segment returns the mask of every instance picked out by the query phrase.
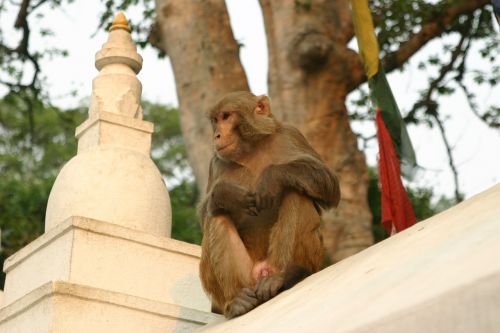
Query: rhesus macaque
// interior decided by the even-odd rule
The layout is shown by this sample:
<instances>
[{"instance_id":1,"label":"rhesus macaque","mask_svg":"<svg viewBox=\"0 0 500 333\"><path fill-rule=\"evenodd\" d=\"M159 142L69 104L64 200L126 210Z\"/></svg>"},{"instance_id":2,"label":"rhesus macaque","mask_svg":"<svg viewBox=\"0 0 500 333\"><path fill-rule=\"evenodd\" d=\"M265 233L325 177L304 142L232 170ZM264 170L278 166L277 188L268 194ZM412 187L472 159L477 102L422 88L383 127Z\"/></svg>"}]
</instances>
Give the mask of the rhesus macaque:
<instances>
[{"instance_id":1,"label":"rhesus macaque","mask_svg":"<svg viewBox=\"0 0 500 333\"><path fill-rule=\"evenodd\" d=\"M241 315L273 297L278 293L291 287L309 275L318 271L323 259L323 248L320 230L320 216L322 209L336 206L340 198L339 182L297 129L280 123L273 117L267 96L256 96L249 92L233 92L221 99L208 113L213 129L214 155L210 164L207 193L199 208L199 213L203 229L202 254L200 265L200 274L203 286L211 298L214 312L222 312L228 319Z\"/></svg>"}]
</instances>

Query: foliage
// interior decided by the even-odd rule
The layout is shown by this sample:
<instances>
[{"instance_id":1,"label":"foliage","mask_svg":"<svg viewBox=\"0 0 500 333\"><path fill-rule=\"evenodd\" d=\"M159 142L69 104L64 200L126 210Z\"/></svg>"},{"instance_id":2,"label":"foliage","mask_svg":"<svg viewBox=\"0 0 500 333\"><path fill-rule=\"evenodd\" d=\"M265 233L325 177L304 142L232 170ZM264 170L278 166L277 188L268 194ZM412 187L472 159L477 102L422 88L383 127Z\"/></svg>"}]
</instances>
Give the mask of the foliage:
<instances>
[{"instance_id":1,"label":"foliage","mask_svg":"<svg viewBox=\"0 0 500 333\"><path fill-rule=\"evenodd\" d=\"M45 210L51 188L60 167L76 153L76 143L73 137L75 127L83 120L84 110L80 108L62 112L56 108L44 105L38 100L12 93L0 100L0 227L2 231L2 260L10 255L43 233ZM32 114L26 113L26 107L27 100L31 105Z\"/></svg>"},{"instance_id":2,"label":"foliage","mask_svg":"<svg viewBox=\"0 0 500 333\"><path fill-rule=\"evenodd\" d=\"M448 156L448 162L455 184L454 196L456 201L464 200L459 185L459 177L453 153L454 148L446 133L446 119L441 112L448 106L443 104L443 97L461 93L466 97L470 111L491 128L500 128L500 108L495 104L488 105L476 97L482 88L491 89L500 81L500 67L498 61L500 54L500 38L495 29L490 5L473 8L468 1L460 0L443 0L432 2L425 0L408 1L402 0L375 0L371 3L383 67L388 71L399 69L403 70L406 64L397 60L399 51L408 52L412 45L417 45L428 38L423 31L430 35L435 31L439 32L436 37L440 37L441 45L423 61L418 64L418 70L428 75L428 85L419 92L419 96L411 108L402 111L406 123L435 127L439 131ZM368 96L365 88L359 88L358 98L353 101L355 111L349 114L352 121L373 121L373 112L369 111ZM469 5L472 10L463 10L462 14L450 19L452 12ZM411 52L417 53L421 47L415 47ZM477 61L477 54L483 61ZM360 137L364 142L367 138Z\"/></svg>"},{"instance_id":3,"label":"foliage","mask_svg":"<svg viewBox=\"0 0 500 333\"><path fill-rule=\"evenodd\" d=\"M147 102L143 102L144 115L144 119L155 123L155 130L153 136L153 143L152 154L153 158L163 175L168 178L180 178L179 180L191 177L190 168L187 159L187 152L185 147L183 141L180 125L179 113L177 109Z\"/></svg>"},{"instance_id":4,"label":"foliage","mask_svg":"<svg viewBox=\"0 0 500 333\"><path fill-rule=\"evenodd\" d=\"M493 87L500 81L500 68L498 61L500 54L500 38L495 30L490 5L461 15L449 23L439 37L443 40L443 45L418 64L418 70L427 73L438 73L429 75L429 85L420 92L421 96L410 110L406 110L406 123L424 124L431 127L435 125L435 114L439 113L440 103L439 97L453 94L461 90L468 99L470 110L488 125L494 128L500 127L500 109L494 105L481 105L477 99L474 91L479 90L481 86ZM380 57L385 60L383 63L387 71L394 69L393 59L396 52L422 29L426 23L442 23L444 13L451 8L466 3L462 0L442 0L431 3L427 0L408 1L402 0L375 0L370 3L375 24L380 51ZM353 120L370 120L374 117L368 109L368 97L366 91L362 90L358 99L354 101L356 111L351 114ZM479 54L484 62L472 62L469 57L473 54ZM398 68L404 70L406 64Z\"/></svg>"},{"instance_id":5,"label":"foliage","mask_svg":"<svg viewBox=\"0 0 500 333\"><path fill-rule=\"evenodd\" d=\"M43 228L45 209L50 189L60 167L76 153L76 143L73 137L75 126L83 120L83 109L68 110L63 112L52 107L45 106L41 102L34 100L34 111L32 120L23 112L25 99L19 98L18 94L9 94L0 103L0 175L0 226L2 230L2 245L5 253L9 255L43 232ZM30 120L33 124L33 131L31 127Z\"/></svg>"},{"instance_id":6,"label":"foliage","mask_svg":"<svg viewBox=\"0 0 500 333\"><path fill-rule=\"evenodd\" d=\"M198 199L198 195L196 183L192 180L185 180L171 190L170 191L170 196L172 208L172 218L173 222L172 227L172 237L175 239L181 240L195 244L201 244L202 235L196 212L196 206Z\"/></svg>"},{"instance_id":7,"label":"foliage","mask_svg":"<svg viewBox=\"0 0 500 333\"><path fill-rule=\"evenodd\" d=\"M178 110L170 107L166 107L156 104L145 102L143 104L145 119L154 123L156 127L153 136L153 146L152 153L153 159L163 175L167 178L168 183L172 209L172 237L179 240L197 244L201 244L201 231L196 214L196 207L199 195L187 158L187 152L182 137Z\"/></svg>"}]
</instances>

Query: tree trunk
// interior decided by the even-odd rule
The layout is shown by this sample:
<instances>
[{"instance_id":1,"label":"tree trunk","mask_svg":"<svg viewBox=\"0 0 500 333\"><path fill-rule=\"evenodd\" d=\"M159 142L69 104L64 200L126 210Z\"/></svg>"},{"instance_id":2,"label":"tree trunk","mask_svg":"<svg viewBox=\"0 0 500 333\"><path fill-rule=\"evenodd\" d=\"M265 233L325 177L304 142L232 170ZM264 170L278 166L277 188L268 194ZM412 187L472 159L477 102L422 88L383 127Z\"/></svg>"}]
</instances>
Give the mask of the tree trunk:
<instances>
[{"instance_id":1,"label":"tree trunk","mask_svg":"<svg viewBox=\"0 0 500 333\"><path fill-rule=\"evenodd\" d=\"M260 0L265 23L269 54L269 92L274 110L280 118L299 127L313 146L339 177L342 197L339 207L324 214L324 235L326 247L333 261L337 261L362 250L373 243L371 228L371 215L367 200L368 175L364 154L357 149L357 140L350 127L345 101L348 93L354 88L353 83L363 75L363 68L358 56L354 51L348 49L346 45L353 35L351 16L348 0L324 1L282 1Z\"/></svg>"},{"instance_id":2,"label":"tree trunk","mask_svg":"<svg viewBox=\"0 0 500 333\"><path fill-rule=\"evenodd\" d=\"M201 193L205 192L206 184L208 177L208 165L212 155L211 126L203 113L216 103L217 99L230 92L241 90L249 90L247 80L239 58L239 47L234 38L230 25L228 12L224 0L192 1L156 0L157 21L160 28L161 44L170 59L175 77L176 87L179 103L181 125L189 159L195 175Z\"/></svg>"},{"instance_id":3,"label":"tree trunk","mask_svg":"<svg viewBox=\"0 0 500 333\"><path fill-rule=\"evenodd\" d=\"M341 182L342 199L338 209L326 212L324 216L324 236L326 248L334 262L362 250L372 244L371 216L367 202L367 170L364 156L357 148L357 141L350 127L345 102L346 97L363 75L361 62L356 54L345 46L353 34L348 0L326 1L279 1L261 0L269 50L269 91L272 101L273 113L282 120L300 128L314 147L337 174ZM231 31L227 10L223 0L199 1L182 1L156 0L158 19L162 36L162 45L170 58L174 71L181 112L181 123L192 166L199 185L204 190L211 151L209 136L210 127L202 115L222 94L231 91L249 89L239 58L237 45Z\"/></svg>"}]
</instances>

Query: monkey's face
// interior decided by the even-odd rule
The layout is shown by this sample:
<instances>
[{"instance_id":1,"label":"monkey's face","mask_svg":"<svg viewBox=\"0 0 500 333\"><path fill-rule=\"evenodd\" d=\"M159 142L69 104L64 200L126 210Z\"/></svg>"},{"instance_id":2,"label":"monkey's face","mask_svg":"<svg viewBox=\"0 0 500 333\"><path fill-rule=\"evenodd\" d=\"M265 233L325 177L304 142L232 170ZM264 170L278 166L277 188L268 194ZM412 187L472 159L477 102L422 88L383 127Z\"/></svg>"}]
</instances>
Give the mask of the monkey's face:
<instances>
[{"instance_id":1,"label":"monkey's face","mask_svg":"<svg viewBox=\"0 0 500 333\"><path fill-rule=\"evenodd\" d=\"M237 125L239 122L239 115L233 111L220 111L212 119L212 124L214 131L213 139L214 145L214 151L219 158L234 161L238 156L241 149L242 141L239 134L236 130Z\"/></svg>"},{"instance_id":2,"label":"monkey's face","mask_svg":"<svg viewBox=\"0 0 500 333\"><path fill-rule=\"evenodd\" d=\"M216 156L224 160L240 163L254 151L270 135L276 132L279 124L272 116L267 96L256 96L248 92L236 92L227 95L212 108L208 113L213 129L213 133L214 149Z\"/></svg>"}]
</instances>

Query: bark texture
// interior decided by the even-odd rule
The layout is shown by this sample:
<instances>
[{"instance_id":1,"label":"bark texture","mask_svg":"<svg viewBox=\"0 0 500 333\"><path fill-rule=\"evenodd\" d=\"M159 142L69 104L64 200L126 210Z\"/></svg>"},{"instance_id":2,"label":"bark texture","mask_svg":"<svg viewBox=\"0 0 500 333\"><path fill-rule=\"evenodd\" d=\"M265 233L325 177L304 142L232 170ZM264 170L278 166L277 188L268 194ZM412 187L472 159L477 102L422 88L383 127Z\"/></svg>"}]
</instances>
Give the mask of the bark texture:
<instances>
[{"instance_id":1,"label":"bark texture","mask_svg":"<svg viewBox=\"0 0 500 333\"><path fill-rule=\"evenodd\" d=\"M367 201L367 170L364 155L357 148L356 139L350 127L345 102L346 96L362 78L363 70L359 57L345 46L353 34L348 0L328 1L310 1L308 6L303 6L297 1L272 1L262 0L261 4L265 22L269 53L269 94L272 100L273 113L280 119L300 128L314 147L339 177L342 193L342 198L339 208L324 214L324 236L326 249L333 261L337 261L372 245L371 216ZM231 31L228 14L223 0L188 1L157 0L156 4L163 48L170 58L174 71L181 112L181 123L190 158L200 189L204 192L207 177L208 163L211 153L209 125L202 115L221 95L234 90L248 90L248 84L239 59L238 48Z\"/></svg>"},{"instance_id":2,"label":"bark texture","mask_svg":"<svg viewBox=\"0 0 500 333\"><path fill-rule=\"evenodd\" d=\"M160 30L162 47L170 59L175 77L176 87L181 115L181 126L190 161L201 193L205 192L210 158L212 154L211 135L211 127L204 114L223 95L232 91L243 90L249 90L247 80L239 58L239 47L234 38L230 25L227 9L223 0L194 1L162 0L156 0L157 19Z\"/></svg>"},{"instance_id":3,"label":"bark texture","mask_svg":"<svg viewBox=\"0 0 500 333\"><path fill-rule=\"evenodd\" d=\"M373 243L371 228L371 215L367 200L368 175L364 154L357 149L357 140L350 127L345 101L347 95L352 89L354 84L363 74L363 68L357 54L345 46L353 34L349 4L349 0L325 1L310 1L307 6L300 6L298 2L261 0L269 51L269 91L274 112L283 120L298 126L313 146L339 177L342 197L339 207L324 214L324 235L326 247L333 261L337 261L362 250Z\"/></svg>"}]
</instances>

